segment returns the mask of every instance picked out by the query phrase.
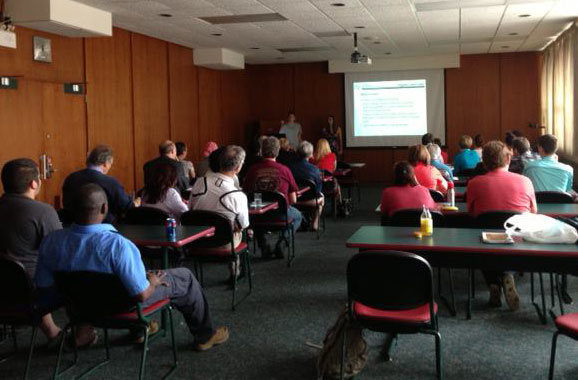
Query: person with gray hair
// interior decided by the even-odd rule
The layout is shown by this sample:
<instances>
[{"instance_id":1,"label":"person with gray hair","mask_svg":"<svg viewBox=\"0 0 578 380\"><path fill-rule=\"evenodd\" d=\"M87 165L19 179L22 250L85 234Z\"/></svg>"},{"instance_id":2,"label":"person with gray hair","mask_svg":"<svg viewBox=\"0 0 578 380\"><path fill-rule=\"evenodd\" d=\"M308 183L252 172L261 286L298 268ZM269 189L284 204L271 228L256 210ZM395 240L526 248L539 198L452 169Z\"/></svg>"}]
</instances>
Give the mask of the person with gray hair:
<instances>
[{"instance_id":1,"label":"person with gray hair","mask_svg":"<svg viewBox=\"0 0 578 380\"><path fill-rule=\"evenodd\" d=\"M88 183L94 183L103 188L107 196L109 208L104 222L112 224L118 220L118 218L130 208L136 206L140 206L140 198L133 200L125 191L123 187L118 180L108 175L114 161L113 151L111 147L107 145L98 145L88 154L86 162L87 168L70 174L65 180L63 184L63 207L70 213L74 213L75 207L73 200L76 192L79 188Z\"/></svg>"},{"instance_id":2,"label":"person with gray hair","mask_svg":"<svg viewBox=\"0 0 578 380\"><path fill-rule=\"evenodd\" d=\"M213 211L223 215L229 219L234 231L234 244L236 248L242 241L242 232L249 226L248 203L247 196L235 186L235 180L243 165L246 154L243 148L235 145L229 145L213 153L219 152L217 157L218 167L216 171L211 170L207 172L205 176L196 181L191 191L191 196L189 200L189 210L200 210ZM234 263L231 267L231 281L235 275L240 276L240 268L239 263Z\"/></svg>"},{"instance_id":3,"label":"person with gray hair","mask_svg":"<svg viewBox=\"0 0 578 380\"><path fill-rule=\"evenodd\" d=\"M441 152L442 152L440 146L436 144L431 143L427 145L428 152L430 153L431 161L431 165L437 168L441 172L445 179L449 181L453 181L453 173L450 167L444 164Z\"/></svg>"},{"instance_id":4,"label":"person with gray hair","mask_svg":"<svg viewBox=\"0 0 578 380\"><path fill-rule=\"evenodd\" d=\"M290 166L291 171L295 179L298 183L305 180L311 180L315 184L316 194L316 198L304 199L299 199L296 205L311 208L317 205L320 207L314 209L311 215L311 229L315 231L319 228L319 217L322 211L324 203L324 198L322 190L322 175L318 167L310 163L309 160L313 157L314 147L310 142L304 140L298 145L297 153L299 157L298 161L293 162Z\"/></svg>"},{"instance_id":5,"label":"person with gray hair","mask_svg":"<svg viewBox=\"0 0 578 380\"><path fill-rule=\"evenodd\" d=\"M289 218L293 220L293 228L295 233L302 223L302 215L299 210L290 205L297 203L297 192L299 189L291 172L288 167L276 162L280 147L279 140L275 137L270 136L263 140L261 149L263 160L253 165L246 174L243 188L248 192L257 192L261 191L278 192L282 193L286 198L288 207L287 214ZM272 256L273 252L278 259L284 256L283 248L283 243L289 240L285 232L278 241L274 251L267 245L263 231L257 231L256 235L257 241L264 257ZM279 212L269 212L265 216L279 219Z\"/></svg>"}]
</instances>

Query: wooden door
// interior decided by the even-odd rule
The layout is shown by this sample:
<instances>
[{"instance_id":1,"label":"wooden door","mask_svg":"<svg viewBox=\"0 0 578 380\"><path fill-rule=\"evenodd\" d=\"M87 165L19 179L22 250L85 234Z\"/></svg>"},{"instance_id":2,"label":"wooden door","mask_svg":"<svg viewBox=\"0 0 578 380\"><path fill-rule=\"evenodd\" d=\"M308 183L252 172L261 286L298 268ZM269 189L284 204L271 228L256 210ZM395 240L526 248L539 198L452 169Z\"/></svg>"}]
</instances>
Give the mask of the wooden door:
<instances>
[{"instance_id":1,"label":"wooden door","mask_svg":"<svg viewBox=\"0 0 578 380\"><path fill-rule=\"evenodd\" d=\"M43 99L43 87L42 83L19 78L17 89L0 89L0 167L10 160L18 158L29 158L37 161L45 149L42 117ZM38 198L44 200L44 191L42 191Z\"/></svg>"},{"instance_id":2,"label":"wooden door","mask_svg":"<svg viewBox=\"0 0 578 380\"><path fill-rule=\"evenodd\" d=\"M63 182L67 175L74 171L84 168L87 154L87 139L86 118L85 97L81 95L64 94L63 84L51 83L43 83L42 110L42 119L45 143L45 152L51 159L54 170L51 178L45 181L45 201L58 208L61 197Z\"/></svg>"}]
</instances>

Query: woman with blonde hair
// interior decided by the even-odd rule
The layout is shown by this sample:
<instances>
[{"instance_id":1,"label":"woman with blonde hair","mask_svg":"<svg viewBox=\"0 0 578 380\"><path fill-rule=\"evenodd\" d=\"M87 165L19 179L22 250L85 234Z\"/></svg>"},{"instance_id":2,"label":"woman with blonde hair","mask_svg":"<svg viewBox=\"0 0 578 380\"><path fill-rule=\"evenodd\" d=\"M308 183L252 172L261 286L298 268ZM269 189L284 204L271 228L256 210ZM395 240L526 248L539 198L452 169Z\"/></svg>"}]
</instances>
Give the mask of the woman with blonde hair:
<instances>
[{"instance_id":1,"label":"woman with blonde hair","mask_svg":"<svg viewBox=\"0 0 578 380\"><path fill-rule=\"evenodd\" d=\"M322 170L326 170L331 173L335 171L337 164L337 159L335 153L332 152L328 140L324 138L320 138L317 143L315 157L315 162L318 167Z\"/></svg>"},{"instance_id":2,"label":"woman with blonde hair","mask_svg":"<svg viewBox=\"0 0 578 380\"><path fill-rule=\"evenodd\" d=\"M431 165L431 158L426 146L420 144L409 147L409 157L408 161L414 166L415 176L419 184L427 188L439 191L446 195L448 187L447 182L437 168Z\"/></svg>"}]
</instances>

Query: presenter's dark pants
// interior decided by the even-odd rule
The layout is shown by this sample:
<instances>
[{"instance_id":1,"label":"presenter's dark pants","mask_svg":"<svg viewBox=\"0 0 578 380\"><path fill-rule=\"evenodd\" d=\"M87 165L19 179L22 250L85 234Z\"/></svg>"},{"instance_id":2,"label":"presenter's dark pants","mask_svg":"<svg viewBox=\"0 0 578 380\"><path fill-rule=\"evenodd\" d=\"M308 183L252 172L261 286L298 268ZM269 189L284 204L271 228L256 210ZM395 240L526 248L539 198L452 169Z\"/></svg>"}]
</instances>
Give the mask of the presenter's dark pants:
<instances>
[{"instance_id":1,"label":"presenter's dark pants","mask_svg":"<svg viewBox=\"0 0 578 380\"><path fill-rule=\"evenodd\" d=\"M195 340L195 344L202 344L209 340L215 332L211 318L208 304L202 288L193 274L189 269L185 268L166 269L166 275L163 279L169 286L158 286L152 296L143 303L143 307L148 306L158 301L166 298L170 298L172 303L182 314L187 324L189 329Z\"/></svg>"}]
</instances>

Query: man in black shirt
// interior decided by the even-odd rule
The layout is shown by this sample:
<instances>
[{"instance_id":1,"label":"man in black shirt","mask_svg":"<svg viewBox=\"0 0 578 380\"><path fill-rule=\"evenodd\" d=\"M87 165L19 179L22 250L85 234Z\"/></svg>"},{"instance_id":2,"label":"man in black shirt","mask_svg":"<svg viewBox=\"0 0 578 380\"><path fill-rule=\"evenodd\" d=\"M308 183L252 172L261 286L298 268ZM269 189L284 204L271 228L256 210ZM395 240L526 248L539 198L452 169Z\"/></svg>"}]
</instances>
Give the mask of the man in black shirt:
<instances>
[{"instance_id":1,"label":"man in black shirt","mask_svg":"<svg viewBox=\"0 0 578 380\"><path fill-rule=\"evenodd\" d=\"M144 184L148 183L153 176L154 168L160 164L166 163L174 167L178 175L177 178L177 183L175 187L182 196L190 186L189 181L184 174L184 170L182 168L182 164L177 160L176 148L175 144L169 140L167 140L159 145L159 157L145 163L143 167L144 175Z\"/></svg>"},{"instance_id":2,"label":"man in black shirt","mask_svg":"<svg viewBox=\"0 0 578 380\"><path fill-rule=\"evenodd\" d=\"M87 168L70 174L65 180L63 186L63 207L72 213L73 207L74 192L87 183L93 183L97 184L105 190L109 206L109 210L104 222L111 224L115 223L122 214L132 207L140 205L140 199L133 200L124 190L123 186L113 177L107 175L112 166L114 160L112 149L106 145L99 145L92 150L87 158Z\"/></svg>"},{"instance_id":3,"label":"man in black shirt","mask_svg":"<svg viewBox=\"0 0 578 380\"><path fill-rule=\"evenodd\" d=\"M29 277L33 279L35 274L39 247L43 238L50 233L61 228L61 224L55 210L49 205L35 200L40 191L41 183L37 164L30 159L22 158L7 162L3 167L1 176L4 193L0 198L0 245L0 255L15 259L23 265ZM49 312L42 319L40 328L49 340L53 340L57 338L61 330L54 322ZM51 295L41 303L48 309L55 305L49 305L56 298Z\"/></svg>"}]
</instances>

